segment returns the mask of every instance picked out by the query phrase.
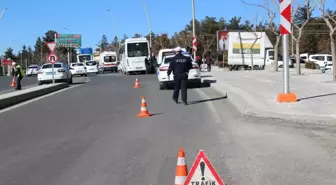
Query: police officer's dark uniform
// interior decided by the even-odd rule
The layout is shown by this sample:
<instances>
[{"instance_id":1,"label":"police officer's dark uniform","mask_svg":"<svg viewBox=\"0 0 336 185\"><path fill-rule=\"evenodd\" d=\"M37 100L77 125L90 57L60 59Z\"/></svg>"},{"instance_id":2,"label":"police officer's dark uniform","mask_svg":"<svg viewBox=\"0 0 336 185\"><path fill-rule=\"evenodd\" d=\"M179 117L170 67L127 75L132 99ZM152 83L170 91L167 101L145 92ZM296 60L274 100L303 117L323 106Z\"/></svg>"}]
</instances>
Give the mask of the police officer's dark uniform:
<instances>
[{"instance_id":1,"label":"police officer's dark uniform","mask_svg":"<svg viewBox=\"0 0 336 185\"><path fill-rule=\"evenodd\" d=\"M182 96L182 100L185 105L187 105L187 94L188 74L190 69L192 69L192 60L188 57L183 55L180 47L179 47L175 49L177 53L172 62L170 63L169 68L167 73L169 78L169 76L173 71L174 79L174 86L173 100L177 103L178 103L179 91L181 89Z\"/></svg>"},{"instance_id":2,"label":"police officer's dark uniform","mask_svg":"<svg viewBox=\"0 0 336 185\"><path fill-rule=\"evenodd\" d=\"M16 85L16 90L20 90L22 89L21 84L21 80L23 79L24 73L24 72L19 64L16 64L15 67L16 84L17 86Z\"/></svg>"}]
</instances>

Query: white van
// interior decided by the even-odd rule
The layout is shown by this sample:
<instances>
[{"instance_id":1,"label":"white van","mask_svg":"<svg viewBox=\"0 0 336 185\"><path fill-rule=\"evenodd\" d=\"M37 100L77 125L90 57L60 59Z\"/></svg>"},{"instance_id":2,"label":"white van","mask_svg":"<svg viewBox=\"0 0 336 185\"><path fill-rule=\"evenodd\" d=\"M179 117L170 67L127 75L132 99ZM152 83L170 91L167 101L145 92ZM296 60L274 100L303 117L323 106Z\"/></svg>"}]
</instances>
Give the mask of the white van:
<instances>
[{"instance_id":1,"label":"white van","mask_svg":"<svg viewBox=\"0 0 336 185\"><path fill-rule=\"evenodd\" d=\"M146 73L147 71L147 66L146 62L148 62L149 58L150 50L148 40L145 38L129 38L131 39L126 39L124 43L122 44L121 45L119 53L119 60L121 64L123 73L125 74L140 73L138 72Z\"/></svg>"},{"instance_id":2,"label":"white van","mask_svg":"<svg viewBox=\"0 0 336 185\"><path fill-rule=\"evenodd\" d=\"M109 51L105 51L101 53L100 54L99 66L103 66L102 70L103 74L105 71L118 72L118 68L117 53L115 52Z\"/></svg>"},{"instance_id":3,"label":"white van","mask_svg":"<svg viewBox=\"0 0 336 185\"><path fill-rule=\"evenodd\" d=\"M304 62L308 62L309 58L309 54L307 53L302 53L304 54L300 54L300 60L301 58Z\"/></svg>"},{"instance_id":4,"label":"white van","mask_svg":"<svg viewBox=\"0 0 336 185\"><path fill-rule=\"evenodd\" d=\"M265 32L228 32L228 39L229 40L228 47L228 65L230 66L230 70L238 70L251 69L253 64L253 69L264 69L268 65L273 64L275 60L275 51L271 42ZM278 57L278 67L281 68L283 64L283 57L279 52ZM289 67L293 67L293 63L290 59L289 63Z\"/></svg>"},{"instance_id":5,"label":"white van","mask_svg":"<svg viewBox=\"0 0 336 185\"><path fill-rule=\"evenodd\" d=\"M159 50L159 52L157 58L157 64L159 65L161 64L164 57L166 56L175 55L175 51L174 53L173 49L163 49Z\"/></svg>"},{"instance_id":6,"label":"white van","mask_svg":"<svg viewBox=\"0 0 336 185\"><path fill-rule=\"evenodd\" d=\"M313 54L315 55L310 55L309 57L309 61L319 65L320 68L323 68L329 65L329 66L332 65L332 55L328 54Z\"/></svg>"}]
</instances>

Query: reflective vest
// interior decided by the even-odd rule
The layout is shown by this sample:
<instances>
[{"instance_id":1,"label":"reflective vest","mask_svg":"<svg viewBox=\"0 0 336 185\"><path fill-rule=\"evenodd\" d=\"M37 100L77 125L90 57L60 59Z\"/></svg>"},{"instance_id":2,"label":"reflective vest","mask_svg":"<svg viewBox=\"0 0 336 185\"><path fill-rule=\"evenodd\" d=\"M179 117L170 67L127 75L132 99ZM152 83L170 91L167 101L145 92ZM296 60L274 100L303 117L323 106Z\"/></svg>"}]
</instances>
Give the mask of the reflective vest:
<instances>
[{"instance_id":1,"label":"reflective vest","mask_svg":"<svg viewBox=\"0 0 336 185\"><path fill-rule=\"evenodd\" d=\"M22 66L18 65L15 67L17 72L18 69L21 77L22 76L23 77L24 76L24 72L21 67Z\"/></svg>"}]
</instances>

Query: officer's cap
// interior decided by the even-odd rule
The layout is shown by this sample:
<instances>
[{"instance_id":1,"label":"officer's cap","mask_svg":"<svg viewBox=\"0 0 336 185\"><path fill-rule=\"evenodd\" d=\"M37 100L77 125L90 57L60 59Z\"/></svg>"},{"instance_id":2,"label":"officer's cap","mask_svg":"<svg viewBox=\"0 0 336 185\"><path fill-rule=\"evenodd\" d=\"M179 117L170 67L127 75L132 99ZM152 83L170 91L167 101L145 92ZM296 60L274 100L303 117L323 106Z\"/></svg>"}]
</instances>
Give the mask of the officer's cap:
<instances>
[{"instance_id":1,"label":"officer's cap","mask_svg":"<svg viewBox=\"0 0 336 185\"><path fill-rule=\"evenodd\" d=\"M182 48L178 46L179 47L174 48L174 51L177 52L182 52Z\"/></svg>"}]
</instances>

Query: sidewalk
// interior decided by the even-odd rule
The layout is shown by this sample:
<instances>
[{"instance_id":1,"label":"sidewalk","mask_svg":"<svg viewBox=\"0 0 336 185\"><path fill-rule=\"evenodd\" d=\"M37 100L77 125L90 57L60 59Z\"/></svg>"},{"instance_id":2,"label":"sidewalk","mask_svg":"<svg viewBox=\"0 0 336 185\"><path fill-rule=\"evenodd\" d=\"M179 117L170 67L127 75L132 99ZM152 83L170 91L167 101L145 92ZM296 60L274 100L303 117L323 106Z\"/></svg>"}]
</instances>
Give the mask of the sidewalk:
<instances>
[{"instance_id":1,"label":"sidewalk","mask_svg":"<svg viewBox=\"0 0 336 185\"><path fill-rule=\"evenodd\" d=\"M289 120L293 120L302 123L307 123L330 124L336 125L336 82L333 82L331 73L322 74L320 70L312 70L302 69L303 75L295 75L295 69L290 69L290 91L297 94L298 102L294 103L277 103L277 95L283 92L283 88L282 83L283 79L282 72L260 71L226 71L221 68L213 67L212 72L201 74L204 76L212 76L210 77L204 77L203 80L216 80L216 82L211 84L212 87L221 92L228 94L228 98L238 110L247 115L252 115L260 117L264 117L279 118Z\"/></svg>"}]
</instances>

